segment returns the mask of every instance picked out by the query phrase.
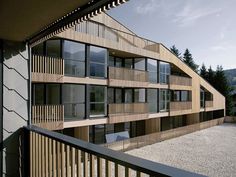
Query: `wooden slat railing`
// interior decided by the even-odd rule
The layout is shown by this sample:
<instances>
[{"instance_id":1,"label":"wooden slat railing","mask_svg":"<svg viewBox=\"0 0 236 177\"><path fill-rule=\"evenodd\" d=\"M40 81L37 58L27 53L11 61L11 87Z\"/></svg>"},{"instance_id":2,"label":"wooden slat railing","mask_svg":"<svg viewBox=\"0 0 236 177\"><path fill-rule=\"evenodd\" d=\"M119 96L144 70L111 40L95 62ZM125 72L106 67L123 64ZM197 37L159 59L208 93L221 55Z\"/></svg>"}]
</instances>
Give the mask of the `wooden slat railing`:
<instances>
[{"instance_id":1,"label":"wooden slat railing","mask_svg":"<svg viewBox=\"0 0 236 177\"><path fill-rule=\"evenodd\" d=\"M169 130L160 132L158 132L146 135L128 139L111 143L107 144L105 144L102 146L118 151L128 151L133 149L142 147L144 146L153 144L159 142L169 139L181 136L187 134L204 129L209 128L213 126L219 125L224 123L224 118L220 118L218 119L212 120L204 122L194 124Z\"/></svg>"},{"instance_id":2,"label":"wooden slat railing","mask_svg":"<svg viewBox=\"0 0 236 177\"><path fill-rule=\"evenodd\" d=\"M186 101L188 102L170 102L170 111L176 111L187 110L191 110L192 108L192 102L190 101Z\"/></svg>"},{"instance_id":3,"label":"wooden slat railing","mask_svg":"<svg viewBox=\"0 0 236 177\"><path fill-rule=\"evenodd\" d=\"M139 70L124 68L113 67L109 67L109 79L126 80L131 81L144 82L148 82L148 72Z\"/></svg>"},{"instance_id":4,"label":"wooden slat railing","mask_svg":"<svg viewBox=\"0 0 236 177\"><path fill-rule=\"evenodd\" d=\"M205 101L205 107L208 108L213 107L213 101Z\"/></svg>"},{"instance_id":5,"label":"wooden slat railing","mask_svg":"<svg viewBox=\"0 0 236 177\"><path fill-rule=\"evenodd\" d=\"M31 124L47 129L52 130L58 130L63 129L64 117L64 106L62 105L35 105L33 106L32 107L32 113Z\"/></svg>"},{"instance_id":6,"label":"wooden slat railing","mask_svg":"<svg viewBox=\"0 0 236 177\"><path fill-rule=\"evenodd\" d=\"M187 77L176 76L174 75L170 75L169 78L170 85L175 85L188 86L192 86L192 79Z\"/></svg>"},{"instance_id":7,"label":"wooden slat railing","mask_svg":"<svg viewBox=\"0 0 236 177\"><path fill-rule=\"evenodd\" d=\"M112 28L107 26L103 24L98 23L95 21L85 21L87 22L83 22L77 25L76 31L82 33L84 33L109 40L114 42L118 42L121 45L125 45L129 44L131 46L137 47L142 49L146 49L146 50L159 53L160 51L160 44L157 43L140 37L136 35Z\"/></svg>"},{"instance_id":8,"label":"wooden slat railing","mask_svg":"<svg viewBox=\"0 0 236 177\"><path fill-rule=\"evenodd\" d=\"M42 73L49 74L64 75L64 63L63 59L59 58L48 57L46 56L32 55L32 73Z\"/></svg>"},{"instance_id":9,"label":"wooden slat railing","mask_svg":"<svg viewBox=\"0 0 236 177\"><path fill-rule=\"evenodd\" d=\"M202 176L197 174L158 163L146 160L109 149L93 144L82 141L78 139L55 132L50 131L34 126L24 127L24 141L23 152L30 152L26 154L30 157L25 157L24 162L30 166L26 167L24 176L37 177L49 177L53 176L64 177L96 177L131 177L129 176L139 177L144 175L149 177L158 176Z\"/></svg>"},{"instance_id":10,"label":"wooden slat railing","mask_svg":"<svg viewBox=\"0 0 236 177\"><path fill-rule=\"evenodd\" d=\"M123 103L119 104L109 104L109 115L124 115L139 114L143 114L148 113L148 103Z\"/></svg>"}]
</instances>

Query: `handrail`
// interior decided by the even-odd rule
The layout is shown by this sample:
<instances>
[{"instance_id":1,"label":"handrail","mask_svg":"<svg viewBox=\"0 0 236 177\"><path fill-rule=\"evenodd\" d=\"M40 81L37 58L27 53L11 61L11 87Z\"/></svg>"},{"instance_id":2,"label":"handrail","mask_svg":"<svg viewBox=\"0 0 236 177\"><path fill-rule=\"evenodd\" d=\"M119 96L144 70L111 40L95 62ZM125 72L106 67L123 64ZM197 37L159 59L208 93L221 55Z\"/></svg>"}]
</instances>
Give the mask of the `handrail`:
<instances>
[{"instance_id":1,"label":"handrail","mask_svg":"<svg viewBox=\"0 0 236 177\"><path fill-rule=\"evenodd\" d=\"M32 139L32 133L36 133L37 142L39 142L40 135L41 136L43 136L43 139L52 139L54 142L53 148L56 140L56 143L62 143L68 146L85 152L100 159L101 158L115 163L117 167L120 165L124 166L125 168L129 168L136 171L137 173L138 174L143 173L147 174L151 176L174 176L178 177L187 176L192 177L190 176L195 176L199 177L204 175L197 174L173 167L143 159L126 154L108 149L101 146L100 146L93 144L68 136L55 132L50 131L34 126L30 126L24 127L26 133L27 133L31 136L25 136L27 137L31 137ZM33 150L34 153L38 153L37 151ZM39 151L40 155L43 151ZM26 138L25 141L29 141ZM72 149L72 153L74 152ZM94 170L92 169L90 168L90 170ZM32 160L34 159L29 159Z\"/></svg>"},{"instance_id":2,"label":"handrail","mask_svg":"<svg viewBox=\"0 0 236 177\"><path fill-rule=\"evenodd\" d=\"M179 85L188 86L192 86L192 78L180 76L170 75L169 77L169 81L171 85Z\"/></svg>"}]
</instances>

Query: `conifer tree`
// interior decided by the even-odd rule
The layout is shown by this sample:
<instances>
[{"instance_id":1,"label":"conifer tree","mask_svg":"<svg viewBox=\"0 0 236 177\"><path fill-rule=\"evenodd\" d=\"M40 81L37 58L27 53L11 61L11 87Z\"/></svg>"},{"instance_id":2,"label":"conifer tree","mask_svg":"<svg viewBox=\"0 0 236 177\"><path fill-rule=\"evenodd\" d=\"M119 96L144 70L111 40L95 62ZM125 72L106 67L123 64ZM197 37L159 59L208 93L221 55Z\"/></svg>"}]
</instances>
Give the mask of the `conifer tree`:
<instances>
[{"instance_id":1,"label":"conifer tree","mask_svg":"<svg viewBox=\"0 0 236 177\"><path fill-rule=\"evenodd\" d=\"M198 71L198 67L200 67L196 64L195 63L193 59L192 55L188 49L186 49L183 55L183 61L190 67L195 71L197 72Z\"/></svg>"},{"instance_id":2,"label":"conifer tree","mask_svg":"<svg viewBox=\"0 0 236 177\"><path fill-rule=\"evenodd\" d=\"M173 45L170 49L173 54L177 56L177 57L181 59L181 54L178 49L177 49L175 45Z\"/></svg>"},{"instance_id":3,"label":"conifer tree","mask_svg":"<svg viewBox=\"0 0 236 177\"><path fill-rule=\"evenodd\" d=\"M203 78L207 80L207 73L208 75L206 67L204 64L205 63L203 63L200 69L200 74Z\"/></svg>"}]
</instances>

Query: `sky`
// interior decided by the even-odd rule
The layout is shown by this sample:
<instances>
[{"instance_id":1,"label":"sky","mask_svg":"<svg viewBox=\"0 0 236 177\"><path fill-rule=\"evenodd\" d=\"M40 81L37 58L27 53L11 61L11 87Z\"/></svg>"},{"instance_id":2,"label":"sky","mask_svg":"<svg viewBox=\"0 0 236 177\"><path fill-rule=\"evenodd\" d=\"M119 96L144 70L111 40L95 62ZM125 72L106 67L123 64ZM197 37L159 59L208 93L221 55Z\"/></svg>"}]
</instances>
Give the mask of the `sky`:
<instances>
[{"instance_id":1,"label":"sky","mask_svg":"<svg viewBox=\"0 0 236 177\"><path fill-rule=\"evenodd\" d=\"M195 62L201 66L203 62L207 67L211 66L215 70L217 65L222 65L224 69L231 69L236 68L236 0L130 0L124 4L108 11L109 16L110 15L140 36L163 44L168 47L175 45L183 55L185 49L188 48L192 54Z\"/></svg>"}]
</instances>

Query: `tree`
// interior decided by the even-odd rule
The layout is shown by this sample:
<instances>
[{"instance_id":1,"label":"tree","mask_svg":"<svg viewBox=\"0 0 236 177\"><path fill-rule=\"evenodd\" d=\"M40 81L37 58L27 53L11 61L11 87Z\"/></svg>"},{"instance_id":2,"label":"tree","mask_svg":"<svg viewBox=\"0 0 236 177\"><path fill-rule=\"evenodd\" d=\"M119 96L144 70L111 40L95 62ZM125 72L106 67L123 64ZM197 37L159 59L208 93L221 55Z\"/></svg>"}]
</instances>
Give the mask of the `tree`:
<instances>
[{"instance_id":1,"label":"tree","mask_svg":"<svg viewBox=\"0 0 236 177\"><path fill-rule=\"evenodd\" d=\"M186 49L183 55L183 61L190 67L195 71L197 72L198 71L198 67L200 67L196 64L195 63L193 59L192 55L188 49Z\"/></svg>"},{"instance_id":2,"label":"tree","mask_svg":"<svg viewBox=\"0 0 236 177\"><path fill-rule=\"evenodd\" d=\"M215 86L215 73L212 68L211 66L210 66L207 73L206 79L211 85Z\"/></svg>"},{"instance_id":3,"label":"tree","mask_svg":"<svg viewBox=\"0 0 236 177\"><path fill-rule=\"evenodd\" d=\"M233 89L230 85L226 77L222 66L217 66L217 67L214 78L214 86L221 94L225 96L226 100L226 111L227 115L233 115L233 108L232 97L231 92L232 94Z\"/></svg>"},{"instance_id":4,"label":"tree","mask_svg":"<svg viewBox=\"0 0 236 177\"><path fill-rule=\"evenodd\" d=\"M204 64L205 63L203 63L200 69L200 75L205 79L207 79L207 75L208 73L206 68Z\"/></svg>"},{"instance_id":5,"label":"tree","mask_svg":"<svg viewBox=\"0 0 236 177\"><path fill-rule=\"evenodd\" d=\"M178 49L177 49L175 45L173 45L170 49L173 54L177 56L177 57L181 59L181 54Z\"/></svg>"}]
</instances>

